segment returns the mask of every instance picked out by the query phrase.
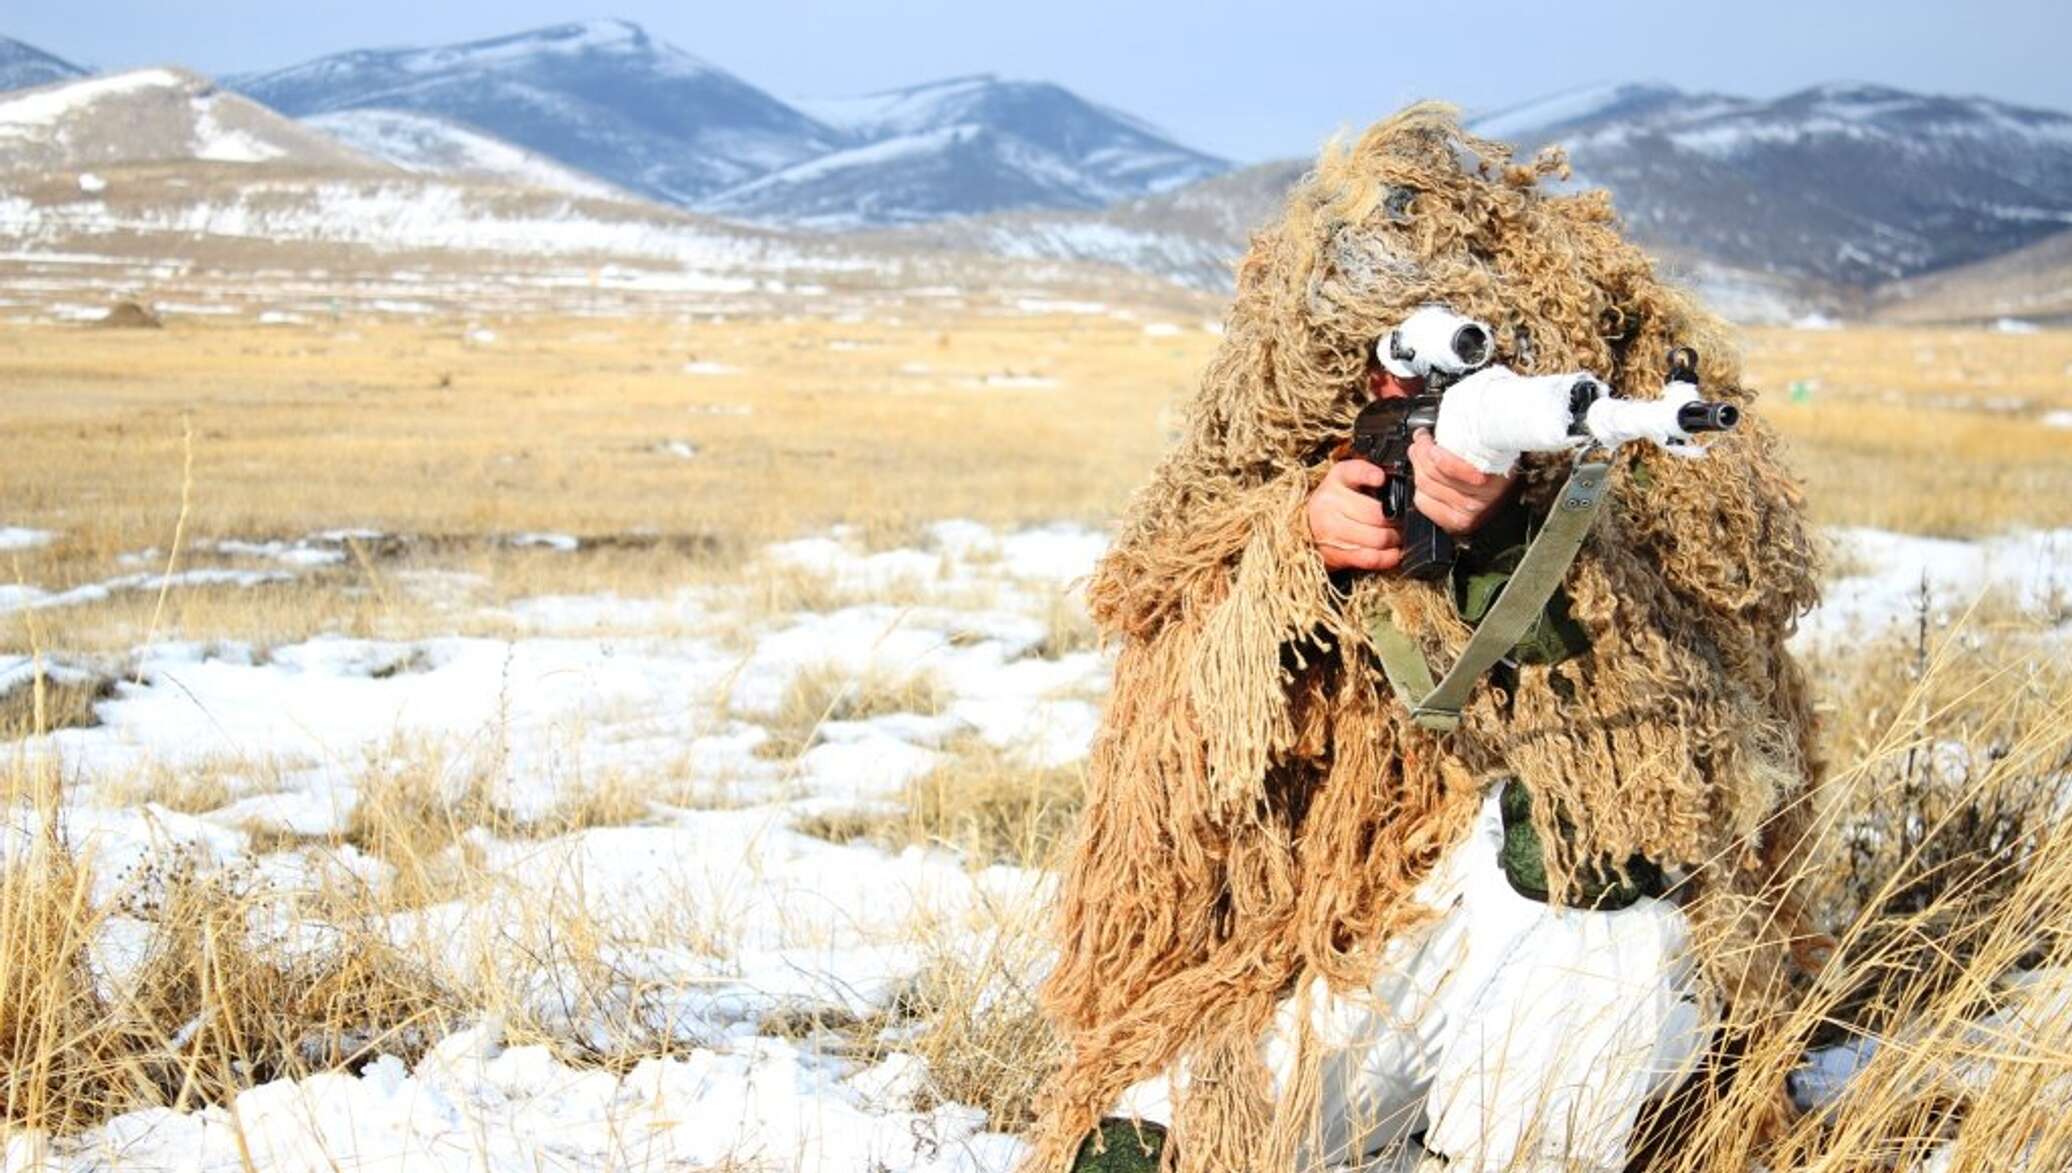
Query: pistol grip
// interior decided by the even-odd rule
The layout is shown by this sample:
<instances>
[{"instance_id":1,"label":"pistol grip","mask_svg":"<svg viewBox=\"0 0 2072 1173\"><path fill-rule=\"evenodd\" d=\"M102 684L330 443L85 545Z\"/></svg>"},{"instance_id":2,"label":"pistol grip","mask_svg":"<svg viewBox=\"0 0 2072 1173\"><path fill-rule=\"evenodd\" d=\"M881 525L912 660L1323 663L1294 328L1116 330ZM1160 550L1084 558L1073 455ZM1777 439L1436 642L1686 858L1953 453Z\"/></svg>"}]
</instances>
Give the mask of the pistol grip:
<instances>
[{"instance_id":1,"label":"pistol grip","mask_svg":"<svg viewBox=\"0 0 2072 1173\"><path fill-rule=\"evenodd\" d=\"M1402 518L1403 556L1397 568L1399 573L1414 580L1429 581L1445 577L1450 572L1457 557L1457 551L1451 535L1437 526L1420 512L1412 509Z\"/></svg>"}]
</instances>

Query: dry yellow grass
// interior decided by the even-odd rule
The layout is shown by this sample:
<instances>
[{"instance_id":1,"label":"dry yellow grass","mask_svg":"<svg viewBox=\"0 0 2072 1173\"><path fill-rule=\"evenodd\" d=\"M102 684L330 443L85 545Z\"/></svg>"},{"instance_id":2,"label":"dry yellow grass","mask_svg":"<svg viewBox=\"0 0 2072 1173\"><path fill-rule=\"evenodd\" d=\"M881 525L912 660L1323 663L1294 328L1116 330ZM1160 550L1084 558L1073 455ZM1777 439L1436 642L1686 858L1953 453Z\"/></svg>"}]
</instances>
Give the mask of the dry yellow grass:
<instances>
[{"instance_id":1,"label":"dry yellow grass","mask_svg":"<svg viewBox=\"0 0 2072 1173\"><path fill-rule=\"evenodd\" d=\"M21 328L0 336L0 376L11 390L0 410L15 455L3 475L13 523L55 526L65 538L26 563L107 567L119 553L166 544L176 503L183 419L195 427L195 537L284 537L351 523L469 542L481 535L542 530L660 540L672 553L737 551L744 540L791 535L844 519L884 531L948 515L1017 521L1109 515L1160 442L1154 420L1213 345L1205 331L1150 338L1139 322L1097 316L981 317L866 325L805 321L538 321L506 326L495 344L468 343L460 327L373 323L324 330L202 325L133 333ZM737 373L686 374L690 362L719 365ZM669 451L672 441L692 446L689 459Z\"/></svg>"},{"instance_id":2,"label":"dry yellow grass","mask_svg":"<svg viewBox=\"0 0 2072 1173\"><path fill-rule=\"evenodd\" d=\"M180 589L167 603L166 631L274 642L326 630L363 634L413 630L426 570L479 575L447 586L491 599L568 590L658 593L685 582L732 578L758 544L849 521L879 546L909 540L920 522L953 515L1000 523L1112 518L1163 445L1174 400L1188 389L1216 339L1200 328L1156 337L1118 316L948 316L863 324L820 321L533 321L499 324L495 343L472 343L460 324L354 323L292 328L200 323L145 333L21 327L0 335L0 425L12 447L0 484L10 523L58 531L54 544L11 554L6 578L53 590L163 567L160 559L121 558L169 545L181 499L184 429L193 428L193 500L183 567L281 568L208 548L216 539L289 539L344 525L417 535L418 542L356 542L345 562L293 583ZM2072 523L2072 430L2040 424L2045 412L2072 408L2072 335L1858 329L1750 332L1749 364L1824 520L1950 535ZM54 646L125 648L149 629L155 597L132 591L46 615ZM579 554L512 547L497 539L539 530L591 539ZM0 649L24 646L19 623L0 622ZM686 374L689 362L717 364L737 373ZM1802 379L1815 386L1805 403L1788 393Z\"/></svg>"},{"instance_id":3,"label":"dry yellow grass","mask_svg":"<svg viewBox=\"0 0 2072 1173\"><path fill-rule=\"evenodd\" d=\"M948 693L927 671L895 676L879 671L857 674L828 663L806 667L794 676L774 712L758 717L771 736L758 750L769 756L791 759L812 745L826 722L864 720L903 712L933 717L947 705Z\"/></svg>"},{"instance_id":4,"label":"dry yellow grass","mask_svg":"<svg viewBox=\"0 0 2072 1173\"><path fill-rule=\"evenodd\" d=\"M1041 767L972 739L946 747L947 761L906 786L900 808L818 812L799 821L799 830L837 843L868 841L893 851L916 845L955 849L974 867L1002 863L1028 867L1050 867L1067 839L1085 798L1082 765Z\"/></svg>"},{"instance_id":5,"label":"dry yellow grass","mask_svg":"<svg viewBox=\"0 0 2072 1173\"><path fill-rule=\"evenodd\" d=\"M2061 414L2072 407L2072 331L2018 335L1969 330L1862 329L1828 331L1760 330L1750 332L1746 348L1750 379L1767 394L1766 412L1787 438L1794 465L1805 479L1814 511L1824 521L1951 536L1991 533L2011 526L2072 525L2072 433ZM2060 413L2056 427L2044 421L2053 412Z\"/></svg>"}]
</instances>

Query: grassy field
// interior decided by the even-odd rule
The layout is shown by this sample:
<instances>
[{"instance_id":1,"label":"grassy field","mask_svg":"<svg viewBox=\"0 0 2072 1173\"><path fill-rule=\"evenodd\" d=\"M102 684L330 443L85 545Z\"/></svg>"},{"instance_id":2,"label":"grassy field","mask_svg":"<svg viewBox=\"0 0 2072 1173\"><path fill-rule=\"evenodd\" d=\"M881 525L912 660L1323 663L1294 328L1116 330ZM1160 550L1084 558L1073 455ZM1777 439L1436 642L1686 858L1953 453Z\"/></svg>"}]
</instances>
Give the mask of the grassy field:
<instances>
[{"instance_id":1,"label":"grassy field","mask_svg":"<svg viewBox=\"0 0 2072 1173\"><path fill-rule=\"evenodd\" d=\"M1092 636L1066 594L1024 591L978 554L915 580L853 580L769 561L765 546L847 524L854 557L932 549L925 527L946 517L1014 527L1112 520L1175 428L1174 410L1218 341L1210 326L1172 311L991 313L910 308L880 320L539 320L456 323L180 324L159 332L27 326L0 333L0 525L51 531L53 540L0 552L0 583L53 593L199 569L277 576L85 594L71 605L0 612L0 652L99 659L107 674L0 697L11 733L87 724L146 639L246 640L253 660L320 633L395 639L510 631L506 605L557 594L640 600L703 590L698 611L620 621L619 634L705 640L748 657L792 617L868 609L952 611L946 643L974 642L1002 608L1037 624L1027 661L1054 667L1090 653ZM222 814L310 765L257 754L139 769L88 787L61 762L0 750L0 779L28 829L0 885L0 1082L9 1123L67 1130L148 1104L221 1104L263 1078L353 1065L375 1049L420 1050L430 1031L489 1013L571 1062L616 1070L676 1046L624 1010L607 1045L556 1027L526 1000L549 970L587 1006L624 1007L626 948L737 949L743 928L709 898L621 940L575 904L528 907L510 933L552 942L526 964L433 972L377 925L443 905L495 908L514 881L499 844L552 844L591 828L654 826L680 811L724 812L749 802L688 758L594 777L571 755L545 812L518 813L502 792L512 768L500 732L497 750L399 736L340 768L357 798L349 819L307 835ZM1952 1169L2005 1169L2008 1152L2068 1153L2072 1024L2002 1017L2009 973L2064 964L2072 930L2072 838L2052 830L2072 737L2072 679L2058 664L2066 615L1994 603L1963 619L1924 607L1917 625L1814 657L1836 783L1820 923L1837 938L1836 960L1794 1017L1762 1025L1743 1062L1782 1081L1804 1048L1854 1026L1892 1039L1846 1111L1776 1118L1774 1101L1707 1104L1674 1167L1744 1173L1755 1144L1776 1142L1782 1169L1891 1168L1956 1137ZM2072 521L2072 333L1853 329L1749 332L1747 362L1823 522L1963 538ZM869 1060L896 1046L927 1061L930 1097L982 1106L1000 1128L1026 1121L1032 1088L1057 1051L1019 980L1040 953L1040 907L983 905L913 919L905 943L927 959L902 998L871 1013L762 1024ZM151 909L107 908L52 829L80 791L99 803L220 817L250 848L386 868L380 884L347 867L314 886L301 912L341 934L331 965L299 970L250 951L236 928L262 897L233 873L155 875ZM790 825L832 843L951 850L974 877L996 862L1041 870L1068 833L1079 792L1075 766L1030 764L966 736L888 804L812 801ZM721 688L672 701L699 732L754 723L768 733L756 750L788 782L832 727L891 717L935 718L957 696L934 676L862 674L830 662L796 674L768 711L737 712ZM136 996L111 999L86 961L116 915L169 925ZM338 530L334 558L285 574L265 545Z\"/></svg>"},{"instance_id":2,"label":"grassy field","mask_svg":"<svg viewBox=\"0 0 2072 1173\"><path fill-rule=\"evenodd\" d=\"M1001 316L921 312L898 321L534 321L481 325L368 322L319 327L194 324L156 332L33 327L0 333L0 427L12 450L0 478L9 523L60 531L56 544L16 554L6 576L62 589L122 574L122 556L168 549L185 505L184 566L237 564L206 549L213 540L267 541L351 526L423 539L406 552L370 542L337 577L377 578L397 560L478 571L509 596L566 586L641 591L703 575L729 575L760 544L850 522L878 546L905 543L919 523L948 516L1005 524L1113 518L1167 438L1179 402L1217 341L1202 322L1110 313ZM2072 335L1905 330L1760 331L1747 337L1750 374L1786 437L1820 520L1956 537L2072 523L2072 428L2044 426L2048 413L2072 410ZM193 590L173 601L172 630L282 638L341 625L357 632L400 620L375 581L362 595ZM136 635L142 599L125 597L51 616L55 642L119 646ZM496 541L541 530L587 539L580 558L544 558ZM0 647L21 647L19 623Z\"/></svg>"}]
</instances>

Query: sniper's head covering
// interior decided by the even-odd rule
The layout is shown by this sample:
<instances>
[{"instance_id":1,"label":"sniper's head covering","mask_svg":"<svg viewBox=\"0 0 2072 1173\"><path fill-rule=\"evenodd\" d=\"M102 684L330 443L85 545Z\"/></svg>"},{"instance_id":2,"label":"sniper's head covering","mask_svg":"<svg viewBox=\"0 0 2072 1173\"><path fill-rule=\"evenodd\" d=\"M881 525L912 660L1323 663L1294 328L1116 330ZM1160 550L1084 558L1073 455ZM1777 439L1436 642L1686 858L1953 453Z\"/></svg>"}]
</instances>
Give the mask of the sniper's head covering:
<instances>
[{"instance_id":1,"label":"sniper's head covering","mask_svg":"<svg viewBox=\"0 0 2072 1173\"><path fill-rule=\"evenodd\" d=\"M1234 349L1254 362L1269 402L1228 406L1278 437L1299 433L1307 443L1342 429L1347 409L1356 409L1360 371L1374 342L1421 305L1435 302L1493 325L1498 362L1526 374L1590 370L1627 397L1652 398L1664 383L1669 349L1682 344L1699 349L1708 396L1738 399L1733 360L1717 322L1657 277L1647 256L1621 236L1605 192L1561 190L1568 171L1557 151L1517 164L1506 147L1464 132L1448 107L1426 103L1409 109L1351 141L1331 147L1288 198L1281 221L1259 234L1241 268L1229 332ZM1306 422L1279 414L1299 410Z\"/></svg>"}]
</instances>

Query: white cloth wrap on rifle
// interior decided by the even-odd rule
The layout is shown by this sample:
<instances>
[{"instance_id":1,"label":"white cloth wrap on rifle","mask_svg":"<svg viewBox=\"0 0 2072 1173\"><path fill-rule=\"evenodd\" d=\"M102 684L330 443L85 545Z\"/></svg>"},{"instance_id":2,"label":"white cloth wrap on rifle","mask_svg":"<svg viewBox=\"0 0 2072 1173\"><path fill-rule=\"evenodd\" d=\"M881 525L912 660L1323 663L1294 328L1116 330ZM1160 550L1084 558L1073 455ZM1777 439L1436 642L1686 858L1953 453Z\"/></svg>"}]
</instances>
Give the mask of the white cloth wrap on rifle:
<instances>
[{"instance_id":1,"label":"white cloth wrap on rifle","mask_svg":"<svg viewBox=\"0 0 2072 1173\"><path fill-rule=\"evenodd\" d=\"M1699 399L1698 388L1686 382L1673 382L1666 385L1661 396L1653 402L1604 398L1591 405L1584 421L1593 439L1607 448L1636 440L1647 440L1679 454L1700 455L1704 450L1688 444L1692 436L1678 425L1677 414L1681 407Z\"/></svg>"},{"instance_id":2,"label":"white cloth wrap on rifle","mask_svg":"<svg viewBox=\"0 0 2072 1173\"><path fill-rule=\"evenodd\" d=\"M1463 328L1472 328L1487 340L1491 334L1486 324L1454 313L1441 306L1427 305L1415 311L1394 330L1376 343L1376 356L1385 370L1401 379L1425 378L1432 370L1458 375L1474 364L1463 361L1453 345ZM1399 339L1413 359L1407 360L1395 356L1393 343ZM1480 361L1487 360L1486 350Z\"/></svg>"},{"instance_id":3,"label":"white cloth wrap on rifle","mask_svg":"<svg viewBox=\"0 0 2072 1173\"><path fill-rule=\"evenodd\" d=\"M1482 472L1498 475L1510 474L1521 453L1563 451L1578 447L1579 438L1571 435L1571 389L1580 376L1574 373L1533 376L1521 375L1504 367L1493 366L1467 376L1444 393L1434 434L1436 444L1468 461Z\"/></svg>"}]
</instances>

